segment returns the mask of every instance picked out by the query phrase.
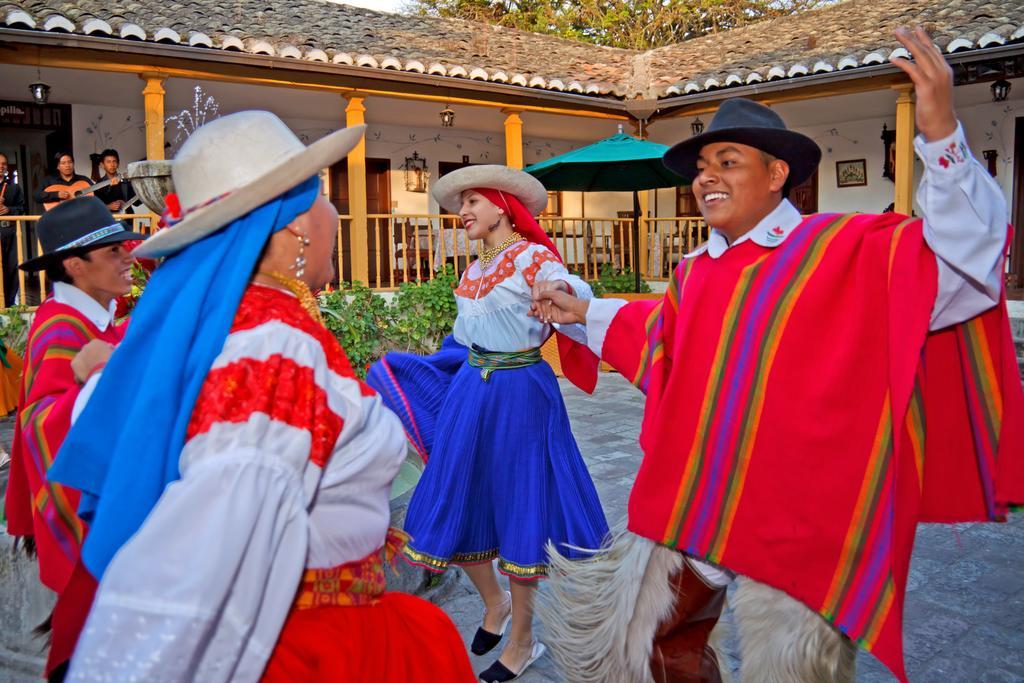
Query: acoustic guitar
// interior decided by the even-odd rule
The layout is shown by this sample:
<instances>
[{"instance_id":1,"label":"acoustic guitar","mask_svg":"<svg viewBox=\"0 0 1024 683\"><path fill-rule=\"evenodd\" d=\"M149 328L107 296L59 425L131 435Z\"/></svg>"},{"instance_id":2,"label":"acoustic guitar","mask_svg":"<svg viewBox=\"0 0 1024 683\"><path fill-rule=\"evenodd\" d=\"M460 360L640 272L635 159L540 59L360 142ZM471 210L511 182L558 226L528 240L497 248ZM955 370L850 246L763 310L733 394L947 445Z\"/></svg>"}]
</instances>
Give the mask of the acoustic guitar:
<instances>
[{"instance_id":1,"label":"acoustic guitar","mask_svg":"<svg viewBox=\"0 0 1024 683\"><path fill-rule=\"evenodd\" d=\"M89 194L93 186L88 182L83 180L79 180L71 183L55 183L45 188L44 192L56 192L65 191L69 193L68 199ZM66 199L56 201L44 202L44 207L47 212Z\"/></svg>"}]
</instances>

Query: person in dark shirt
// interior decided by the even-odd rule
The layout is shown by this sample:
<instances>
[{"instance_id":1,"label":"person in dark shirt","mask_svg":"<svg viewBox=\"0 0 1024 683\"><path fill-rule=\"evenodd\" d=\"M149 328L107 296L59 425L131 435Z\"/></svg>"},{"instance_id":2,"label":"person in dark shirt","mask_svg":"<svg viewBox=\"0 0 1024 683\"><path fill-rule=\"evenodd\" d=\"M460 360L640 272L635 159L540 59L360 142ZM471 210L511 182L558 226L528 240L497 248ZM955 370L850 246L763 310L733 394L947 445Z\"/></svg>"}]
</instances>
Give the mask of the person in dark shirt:
<instances>
[{"instance_id":1,"label":"person in dark shirt","mask_svg":"<svg viewBox=\"0 0 1024 683\"><path fill-rule=\"evenodd\" d=\"M3 216L17 216L26 214L25 196L21 187L8 176L8 156L0 151L0 261L2 261L2 269L4 300L4 306L9 307L15 303L18 291L16 225L14 221L4 220Z\"/></svg>"},{"instance_id":2,"label":"person in dark shirt","mask_svg":"<svg viewBox=\"0 0 1024 683\"><path fill-rule=\"evenodd\" d=\"M135 195L130 182L120 180L119 169L120 160L118 152L113 149L106 149L101 154L101 164L104 176L99 180L111 180L110 185L96 190L93 194L106 204L108 209L113 213L121 212L125 206Z\"/></svg>"},{"instance_id":3,"label":"person in dark shirt","mask_svg":"<svg viewBox=\"0 0 1024 683\"><path fill-rule=\"evenodd\" d=\"M74 193L66 190L54 191L47 191L46 188L55 185L69 185L78 181L84 181L88 187L94 183L87 177L74 172L74 158L72 154L67 152L59 152L55 157L56 172L51 175L45 176L33 195L35 200L40 203L48 203L64 201L73 197Z\"/></svg>"}]
</instances>

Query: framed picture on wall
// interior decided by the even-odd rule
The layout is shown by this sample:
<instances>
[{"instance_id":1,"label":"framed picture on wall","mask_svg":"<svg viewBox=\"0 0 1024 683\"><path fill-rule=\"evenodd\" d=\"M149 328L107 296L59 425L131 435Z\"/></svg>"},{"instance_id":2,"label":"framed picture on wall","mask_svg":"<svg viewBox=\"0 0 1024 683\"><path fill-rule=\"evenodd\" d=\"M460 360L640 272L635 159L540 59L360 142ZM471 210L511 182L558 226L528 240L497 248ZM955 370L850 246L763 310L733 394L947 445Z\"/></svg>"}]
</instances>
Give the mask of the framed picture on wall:
<instances>
[{"instance_id":1,"label":"framed picture on wall","mask_svg":"<svg viewBox=\"0 0 1024 683\"><path fill-rule=\"evenodd\" d=\"M867 185L866 162L865 158L856 160L836 161L836 168L837 188L863 186Z\"/></svg>"}]
</instances>

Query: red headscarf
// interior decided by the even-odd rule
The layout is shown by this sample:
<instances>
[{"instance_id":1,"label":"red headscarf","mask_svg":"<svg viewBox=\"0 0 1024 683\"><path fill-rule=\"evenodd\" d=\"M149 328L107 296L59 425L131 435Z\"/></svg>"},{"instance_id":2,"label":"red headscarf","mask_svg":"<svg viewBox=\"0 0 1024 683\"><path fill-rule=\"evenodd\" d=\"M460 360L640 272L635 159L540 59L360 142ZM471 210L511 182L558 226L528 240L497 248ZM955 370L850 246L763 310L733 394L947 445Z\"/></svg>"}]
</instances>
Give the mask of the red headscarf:
<instances>
[{"instance_id":1,"label":"red headscarf","mask_svg":"<svg viewBox=\"0 0 1024 683\"><path fill-rule=\"evenodd\" d=\"M509 217L514 229L528 241L546 247L562 262L562 257L552 241L533 216L515 195L500 190L488 188L473 188L473 191L479 193L500 209L504 210ZM598 358L589 348L556 331L560 360L564 376L586 393L592 393L597 383Z\"/></svg>"},{"instance_id":2,"label":"red headscarf","mask_svg":"<svg viewBox=\"0 0 1024 683\"><path fill-rule=\"evenodd\" d=\"M488 188L473 188L472 191L481 194L497 207L504 210L509 217L514 229L528 241L543 245L556 255L561 263L562 257L550 238L532 215L515 195L500 190Z\"/></svg>"}]
</instances>

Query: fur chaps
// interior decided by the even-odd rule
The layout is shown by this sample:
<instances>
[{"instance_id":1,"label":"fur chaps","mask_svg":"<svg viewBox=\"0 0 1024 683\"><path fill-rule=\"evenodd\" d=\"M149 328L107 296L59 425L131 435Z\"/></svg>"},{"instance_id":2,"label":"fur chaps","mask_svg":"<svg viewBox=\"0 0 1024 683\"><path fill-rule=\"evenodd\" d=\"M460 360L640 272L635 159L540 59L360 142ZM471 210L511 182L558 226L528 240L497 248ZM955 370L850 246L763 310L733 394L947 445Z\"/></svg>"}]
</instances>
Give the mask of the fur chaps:
<instances>
[{"instance_id":1,"label":"fur chaps","mask_svg":"<svg viewBox=\"0 0 1024 683\"><path fill-rule=\"evenodd\" d=\"M613 535L611 544L598 551L589 560L570 560L560 555L553 545L548 545L550 564L548 590L539 594L537 613L546 629L545 642L556 665L567 683L653 683L649 662L657 626L673 612L674 598L668 579L683 566L683 554L626 531L619 531ZM722 628L720 623L712 633L710 641L722 666L724 680L728 681L728 663L717 646Z\"/></svg>"},{"instance_id":2,"label":"fur chaps","mask_svg":"<svg viewBox=\"0 0 1024 683\"><path fill-rule=\"evenodd\" d=\"M741 576L731 602L740 638L741 680L745 683L854 683L856 648L852 641L833 627L818 614L783 592Z\"/></svg>"}]
</instances>

